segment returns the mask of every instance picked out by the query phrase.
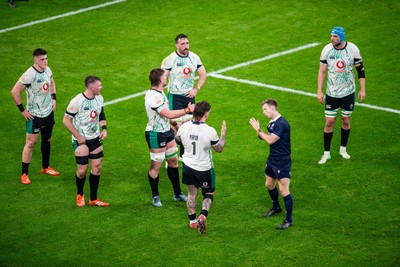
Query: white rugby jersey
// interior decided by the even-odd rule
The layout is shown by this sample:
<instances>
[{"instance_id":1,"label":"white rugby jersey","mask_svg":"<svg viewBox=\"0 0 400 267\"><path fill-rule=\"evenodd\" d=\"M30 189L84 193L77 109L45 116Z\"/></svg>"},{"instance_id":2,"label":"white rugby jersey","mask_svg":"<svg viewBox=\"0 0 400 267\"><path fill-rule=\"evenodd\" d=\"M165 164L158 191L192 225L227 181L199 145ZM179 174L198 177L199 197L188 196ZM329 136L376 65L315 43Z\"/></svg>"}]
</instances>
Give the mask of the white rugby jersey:
<instances>
[{"instance_id":1,"label":"white rugby jersey","mask_svg":"<svg viewBox=\"0 0 400 267\"><path fill-rule=\"evenodd\" d=\"M168 90L169 94L177 94L184 95L194 87L194 81L195 73L202 65L200 58L195 53L191 52L185 57L179 56L175 50L174 52L164 59L161 66L162 69L170 71L169 77Z\"/></svg>"},{"instance_id":2,"label":"white rugby jersey","mask_svg":"<svg viewBox=\"0 0 400 267\"><path fill-rule=\"evenodd\" d=\"M358 64L362 62L362 58L359 50L357 46L350 42L347 42L345 47L342 49L338 49L334 48L332 44L328 44L323 48L320 59L320 64L327 65L328 69L328 76L326 90L326 94L332 97L341 98L351 94L356 91L355 79L353 71L354 65Z\"/></svg>"},{"instance_id":3,"label":"white rugby jersey","mask_svg":"<svg viewBox=\"0 0 400 267\"><path fill-rule=\"evenodd\" d=\"M163 91L158 91L154 89L147 90L145 97L145 106L148 119L148 122L146 127L146 131L166 132L170 130L170 120L167 118L160 115L161 110L168 106L168 101L166 96Z\"/></svg>"},{"instance_id":4,"label":"white rugby jersey","mask_svg":"<svg viewBox=\"0 0 400 267\"><path fill-rule=\"evenodd\" d=\"M65 113L66 116L73 118L73 123L78 132L85 137L86 140L96 139L100 134L99 125L99 116L101 112L103 105L104 101L102 95L96 95L94 98L90 99L85 96L84 93L81 93L71 100L69 104ZM72 135L73 142L76 138Z\"/></svg>"},{"instance_id":5,"label":"white rugby jersey","mask_svg":"<svg viewBox=\"0 0 400 267\"><path fill-rule=\"evenodd\" d=\"M27 110L33 115L37 117L43 118L48 116L52 111L52 102L50 90L51 88L51 83L52 73L51 68L47 67L41 72L32 66L20 77L19 82L25 86L25 88L27 99Z\"/></svg>"},{"instance_id":6,"label":"white rugby jersey","mask_svg":"<svg viewBox=\"0 0 400 267\"><path fill-rule=\"evenodd\" d=\"M184 154L182 157L182 161L188 166L198 171L205 171L210 170L213 166L211 147L217 145L219 141L218 135L215 129L204 123L189 121L180 126L177 133L177 136L180 137L181 141L185 148Z\"/></svg>"}]
</instances>

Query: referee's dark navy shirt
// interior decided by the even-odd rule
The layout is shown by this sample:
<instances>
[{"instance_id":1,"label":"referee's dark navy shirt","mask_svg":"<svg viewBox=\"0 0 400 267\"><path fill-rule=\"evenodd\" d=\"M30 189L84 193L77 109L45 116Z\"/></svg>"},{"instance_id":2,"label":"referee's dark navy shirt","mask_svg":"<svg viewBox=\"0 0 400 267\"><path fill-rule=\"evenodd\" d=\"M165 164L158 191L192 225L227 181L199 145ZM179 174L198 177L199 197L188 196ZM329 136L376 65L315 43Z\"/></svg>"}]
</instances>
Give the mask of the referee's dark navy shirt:
<instances>
[{"instance_id":1,"label":"referee's dark navy shirt","mask_svg":"<svg viewBox=\"0 0 400 267\"><path fill-rule=\"evenodd\" d=\"M269 133L273 133L281 138L273 144L270 145L270 154L269 156L275 159L285 159L290 158L291 151L290 136L290 126L287 120L281 116L279 116L275 121L271 121L268 125L267 128Z\"/></svg>"}]
</instances>

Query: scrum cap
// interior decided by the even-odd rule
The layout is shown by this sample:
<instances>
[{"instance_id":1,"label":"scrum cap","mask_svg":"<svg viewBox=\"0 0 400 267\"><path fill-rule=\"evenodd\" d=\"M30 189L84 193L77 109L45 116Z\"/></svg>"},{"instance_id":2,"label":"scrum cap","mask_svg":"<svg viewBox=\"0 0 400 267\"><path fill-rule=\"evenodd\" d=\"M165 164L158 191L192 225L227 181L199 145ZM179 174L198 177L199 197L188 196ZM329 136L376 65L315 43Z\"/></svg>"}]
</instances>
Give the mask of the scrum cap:
<instances>
[{"instance_id":1,"label":"scrum cap","mask_svg":"<svg viewBox=\"0 0 400 267\"><path fill-rule=\"evenodd\" d=\"M340 43L343 42L346 36L346 34L343 27L335 26L337 27L335 27L331 30L331 34L335 34L335 35L339 36L340 39Z\"/></svg>"}]
</instances>

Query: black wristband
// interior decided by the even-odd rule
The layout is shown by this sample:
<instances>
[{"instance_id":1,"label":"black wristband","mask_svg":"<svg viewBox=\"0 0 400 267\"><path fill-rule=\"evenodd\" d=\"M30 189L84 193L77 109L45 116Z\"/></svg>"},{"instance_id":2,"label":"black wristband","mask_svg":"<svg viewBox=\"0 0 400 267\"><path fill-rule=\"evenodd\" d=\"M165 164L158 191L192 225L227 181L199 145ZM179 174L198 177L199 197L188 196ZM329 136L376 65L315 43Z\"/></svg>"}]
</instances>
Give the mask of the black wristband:
<instances>
[{"instance_id":1,"label":"black wristband","mask_svg":"<svg viewBox=\"0 0 400 267\"><path fill-rule=\"evenodd\" d=\"M107 126L105 125L104 125L100 127L104 130L107 130Z\"/></svg>"},{"instance_id":2,"label":"black wristband","mask_svg":"<svg viewBox=\"0 0 400 267\"><path fill-rule=\"evenodd\" d=\"M25 110L22 103L18 105L17 106L21 113L22 112Z\"/></svg>"},{"instance_id":3,"label":"black wristband","mask_svg":"<svg viewBox=\"0 0 400 267\"><path fill-rule=\"evenodd\" d=\"M56 93L52 93L51 96L52 99L55 100L56 100Z\"/></svg>"}]
</instances>

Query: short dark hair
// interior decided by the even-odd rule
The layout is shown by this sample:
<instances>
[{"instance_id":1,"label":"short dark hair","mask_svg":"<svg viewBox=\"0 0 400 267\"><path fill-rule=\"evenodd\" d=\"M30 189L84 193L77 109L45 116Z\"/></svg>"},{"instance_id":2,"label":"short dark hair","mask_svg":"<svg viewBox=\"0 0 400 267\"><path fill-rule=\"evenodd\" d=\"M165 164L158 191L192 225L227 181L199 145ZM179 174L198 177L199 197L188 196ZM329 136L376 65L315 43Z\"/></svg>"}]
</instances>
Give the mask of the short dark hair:
<instances>
[{"instance_id":1,"label":"short dark hair","mask_svg":"<svg viewBox=\"0 0 400 267\"><path fill-rule=\"evenodd\" d=\"M199 121L205 114L207 112L211 110L211 105L206 101L202 101L197 103L196 104L193 113L193 118L195 121Z\"/></svg>"},{"instance_id":2,"label":"short dark hair","mask_svg":"<svg viewBox=\"0 0 400 267\"><path fill-rule=\"evenodd\" d=\"M158 86L161 82L161 78L164 74L166 72L162 69L160 68L156 68L152 70L151 71L149 75L149 79L152 87L153 86Z\"/></svg>"},{"instance_id":3,"label":"short dark hair","mask_svg":"<svg viewBox=\"0 0 400 267\"><path fill-rule=\"evenodd\" d=\"M269 106L274 106L276 110L278 107L278 105L276 100L272 98L270 98L268 99L263 101L261 105L262 106L266 104Z\"/></svg>"},{"instance_id":4,"label":"short dark hair","mask_svg":"<svg viewBox=\"0 0 400 267\"><path fill-rule=\"evenodd\" d=\"M101 81L101 79L99 77L91 75L90 75L86 77L85 80L85 84L86 88L89 88L89 86L97 81Z\"/></svg>"},{"instance_id":5,"label":"short dark hair","mask_svg":"<svg viewBox=\"0 0 400 267\"><path fill-rule=\"evenodd\" d=\"M188 36L182 33L178 35L177 35L175 39L175 43L178 43L179 39L185 38L188 39Z\"/></svg>"},{"instance_id":6,"label":"short dark hair","mask_svg":"<svg viewBox=\"0 0 400 267\"><path fill-rule=\"evenodd\" d=\"M37 56L46 55L47 53L44 49L38 48L34 50L33 55L33 56Z\"/></svg>"}]
</instances>

